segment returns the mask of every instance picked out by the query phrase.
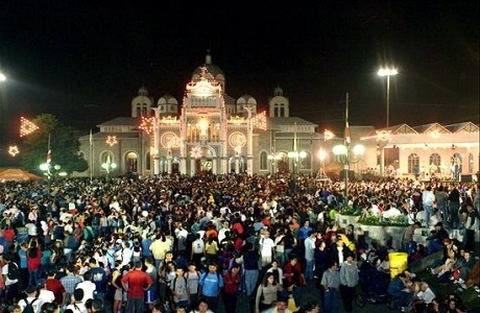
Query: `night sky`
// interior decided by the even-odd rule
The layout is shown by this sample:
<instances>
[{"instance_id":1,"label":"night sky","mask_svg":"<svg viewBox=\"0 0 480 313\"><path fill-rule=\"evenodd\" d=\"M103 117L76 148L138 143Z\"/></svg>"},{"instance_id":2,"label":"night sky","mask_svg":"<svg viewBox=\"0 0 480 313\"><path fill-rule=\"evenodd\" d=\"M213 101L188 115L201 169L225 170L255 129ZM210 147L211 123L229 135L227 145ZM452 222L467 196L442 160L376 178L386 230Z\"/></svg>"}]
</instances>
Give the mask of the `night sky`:
<instances>
[{"instance_id":1,"label":"night sky","mask_svg":"<svg viewBox=\"0 0 480 313\"><path fill-rule=\"evenodd\" d=\"M375 74L381 65L397 66L400 74L391 78L390 101L390 125L405 123L414 126L434 122L447 124L468 121L479 124L479 1L399 1L377 0L347 1L204 1L200 2L158 1L127 1L110 5L87 1L33 1L3 0L0 4L0 68L9 78L2 86L2 112L10 130L1 137L18 139L15 126L21 114L32 118L41 113L52 113L62 121L84 131L107 119L130 115L130 102L140 86L145 85L155 100L169 93L181 102L185 85L196 67L203 64L208 49L214 62L226 75L226 93L235 98L247 94L254 96L263 109L277 84L282 87L291 104L291 115L302 117L320 125L320 133L325 127L342 128L346 91L350 98L350 124L383 127L386 122L386 81Z\"/></svg>"}]
</instances>

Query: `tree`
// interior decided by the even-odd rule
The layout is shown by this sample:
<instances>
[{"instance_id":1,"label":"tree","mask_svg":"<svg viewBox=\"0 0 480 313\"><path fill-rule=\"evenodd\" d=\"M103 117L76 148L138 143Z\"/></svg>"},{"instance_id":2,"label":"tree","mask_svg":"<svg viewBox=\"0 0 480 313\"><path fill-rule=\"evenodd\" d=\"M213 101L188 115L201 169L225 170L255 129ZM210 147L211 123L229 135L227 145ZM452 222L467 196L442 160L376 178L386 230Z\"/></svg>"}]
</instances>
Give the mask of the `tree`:
<instances>
[{"instance_id":1,"label":"tree","mask_svg":"<svg viewBox=\"0 0 480 313\"><path fill-rule=\"evenodd\" d=\"M47 154L50 148L51 154L51 161L50 165L52 169L57 165L61 165L61 170L69 174L75 171L80 172L85 171L88 167L86 160L81 157L79 153L80 147L79 136L79 132L71 127L60 123L54 115L48 114L41 114L34 119L33 123L37 125L40 129L29 135L25 141L25 151L22 155L20 163L23 168L30 171L40 173L39 165L47 162Z\"/></svg>"}]
</instances>

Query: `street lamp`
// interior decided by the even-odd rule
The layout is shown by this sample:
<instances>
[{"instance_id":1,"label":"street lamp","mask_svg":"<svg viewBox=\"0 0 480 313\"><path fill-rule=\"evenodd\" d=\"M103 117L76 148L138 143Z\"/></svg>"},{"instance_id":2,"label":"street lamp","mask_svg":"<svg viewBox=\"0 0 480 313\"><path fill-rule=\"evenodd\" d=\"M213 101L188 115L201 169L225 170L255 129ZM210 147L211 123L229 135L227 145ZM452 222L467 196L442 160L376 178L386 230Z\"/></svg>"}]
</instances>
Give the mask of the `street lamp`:
<instances>
[{"instance_id":1,"label":"street lamp","mask_svg":"<svg viewBox=\"0 0 480 313\"><path fill-rule=\"evenodd\" d=\"M360 144L355 145L352 150L349 145L340 144L333 147L332 151L343 165L344 170L345 190L345 197L348 202L348 184L349 178L350 164L356 163L360 161L360 156L365 153L365 147Z\"/></svg>"},{"instance_id":2,"label":"street lamp","mask_svg":"<svg viewBox=\"0 0 480 313\"><path fill-rule=\"evenodd\" d=\"M299 159L304 159L307 157L307 153L304 151L299 151L301 152L295 151L291 151L293 152L288 152L288 158L293 159L294 163L293 173L295 174L298 173L298 165Z\"/></svg>"},{"instance_id":3,"label":"street lamp","mask_svg":"<svg viewBox=\"0 0 480 313\"><path fill-rule=\"evenodd\" d=\"M282 156L281 153L272 153L266 157L268 158L266 159L270 160L271 164L271 168L272 172L271 171L272 175L275 171L275 165L277 161L281 160Z\"/></svg>"},{"instance_id":4,"label":"street lamp","mask_svg":"<svg viewBox=\"0 0 480 313\"><path fill-rule=\"evenodd\" d=\"M320 169L323 169L324 165L324 160L326 159L327 153L324 149L318 151L318 157L320 161Z\"/></svg>"},{"instance_id":5,"label":"street lamp","mask_svg":"<svg viewBox=\"0 0 480 313\"><path fill-rule=\"evenodd\" d=\"M380 68L377 74L382 77L387 77L386 96L386 128L388 129L389 125L390 105L390 76L394 76L398 74L398 70L394 68ZM385 146L387 142L385 141L380 141L380 144L379 144L381 156L380 157L380 175L383 177L385 173Z\"/></svg>"},{"instance_id":6,"label":"street lamp","mask_svg":"<svg viewBox=\"0 0 480 313\"><path fill-rule=\"evenodd\" d=\"M389 97L390 91L390 76L394 76L398 74L398 70L394 68L380 68L377 73L379 76L383 77L387 77L386 98L386 126L388 129L389 125L389 116L390 110L389 106L390 106L389 100L390 96Z\"/></svg>"},{"instance_id":7,"label":"street lamp","mask_svg":"<svg viewBox=\"0 0 480 313\"><path fill-rule=\"evenodd\" d=\"M114 170L117 166L117 164L113 162L107 161L101 165L103 169L105 169L107 176L108 179L110 172Z\"/></svg>"}]
</instances>

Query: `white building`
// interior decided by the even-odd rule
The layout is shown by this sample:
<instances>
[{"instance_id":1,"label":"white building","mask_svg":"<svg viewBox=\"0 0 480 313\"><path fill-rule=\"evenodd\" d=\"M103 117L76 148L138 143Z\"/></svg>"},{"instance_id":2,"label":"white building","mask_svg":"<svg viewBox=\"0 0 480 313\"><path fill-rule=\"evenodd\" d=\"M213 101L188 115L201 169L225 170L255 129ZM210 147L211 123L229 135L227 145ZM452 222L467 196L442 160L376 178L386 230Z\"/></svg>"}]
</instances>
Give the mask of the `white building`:
<instances>
[{"instance_id":1,"label":"white building","mask_svg":"<svg viewBox=\"0 0 480 313\"><path fill-rule=\"evenodd\" d=\"M108 172L117 175L133 172L143 175L177 172L190 175L203 171L210 171L217 174L240 172L264 174L280 171L316 175L320 167L336 162L335 157L331 152L334 145L343 139L343 131L331 140L325 140L324 129L318 129L318 125L298 117L290 117L290 102L280 87L275 88L273 95L263 107L268 107L268 112L261 112L256 99L248 94L233 99L226 91L226 78L222 70L212 63L211 56L207 55L204 63L194 70L190 81L185 87L184 97L181 102L169 95L162 96L155 102L145 87L141 87L131 102L131 116L115 118L97 125L99 132L81 137L81 152L91 167L81 175L103 176ZM479 168L479 125L468 123L443 126L438 124L412 127L405 124L378 131L371 126L350 126L352 144L361 142L366 148L365 154L350 165L355 174L379 170L380 155L378 146L384 146L386 154L385 172L395 170L396 174L437 173L448 175L451 167L450 160L454 155L463 163L459 168L459 177L476 173ZM328 152L325 159L320 160L318 156L321 150Z\"/></svg>"}]
</instances>

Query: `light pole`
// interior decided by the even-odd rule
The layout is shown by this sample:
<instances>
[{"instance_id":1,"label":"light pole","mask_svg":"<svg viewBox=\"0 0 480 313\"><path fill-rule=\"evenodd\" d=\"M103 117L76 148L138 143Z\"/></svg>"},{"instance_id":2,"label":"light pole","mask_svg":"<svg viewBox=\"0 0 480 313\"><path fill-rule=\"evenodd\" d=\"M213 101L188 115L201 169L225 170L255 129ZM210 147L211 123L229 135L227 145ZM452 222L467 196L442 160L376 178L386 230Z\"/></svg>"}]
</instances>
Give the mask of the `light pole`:
<instances>
[{"instance_id":1,"label":"light pole","mask_svg":"<svg viewBox=\"0 0 480 313\"><path fill-rule=\"evenodd\" d=\"M388 68L380 68L377 73L379 76L384 77L386 76L387 80L386 93L386 127L388 130L389 126L390 104L390 76L394 76L398 74L398 70L394 68L390 68L386 67ZM387 142L383 141L380 141L379 148L380 146L380 175L383 177L385 174L385 146Z\"/></svg>"},{"instance_id":2,"label":"light pole","mask_svg":"<svg viewBox=\"0 0 480 313\"><path fill-rule=\"evenodd\" d=\"M390 76L394 76L398 74L398 70L394 68L380 68L377 73L379 76L383 77L387 76L386 96L386 125L387 129L389 126L389 122L390 104L390 95L389 97L390 91Z\"/></svg>"},{"instance_id":3,"label":"light pole","mask_svg":"<svg viewBox=\"0 0 480 313\"><path fill-rule=\"evenodd\" d=\"M333 147L332 151L343 165L344 171L345 195L346 200L348 201L348 187L349 177L350 165L356 163L360 160L360 156L365 153L365 147L360 144L355 145L352 150L348 145L340 144Z\"/></svg>"},{"instance_id":4,"label":"light pole","mask_svg":"<svg viewBox=\"0 0 480 313\"><path fill-rule=\"evenodd\" d=\"M50 163L46 162L48 163L42 163L39 167L44 173L44 174L47 178L47 182L48 194L50 194L51 182L51 178L52 174L50 170L51 168L51 167Z\"/></svg>"}]
</instances>

